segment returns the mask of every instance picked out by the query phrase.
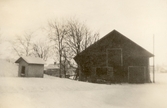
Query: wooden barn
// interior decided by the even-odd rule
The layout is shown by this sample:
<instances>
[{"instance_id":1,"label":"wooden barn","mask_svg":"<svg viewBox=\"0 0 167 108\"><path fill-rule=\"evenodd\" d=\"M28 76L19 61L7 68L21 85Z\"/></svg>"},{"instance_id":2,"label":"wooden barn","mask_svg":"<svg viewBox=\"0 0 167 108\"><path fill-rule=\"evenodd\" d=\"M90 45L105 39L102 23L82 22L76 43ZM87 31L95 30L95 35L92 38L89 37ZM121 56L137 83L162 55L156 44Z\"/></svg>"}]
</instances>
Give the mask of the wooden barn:
<instances>
[{"instance_id":1,"label":"wooden barn","mask_svg":"<svg viewBox=\"0 0 167 108\"><path fill-rule=\"evenodd\" d=\"M79 54L74 57L74 59L79 66L80 66L81 74L81 80L87 80L93 82L108 81L112 83L119 83L123 82L136 83L145 83L150 82L149 63L149 58L155 56L140 46L123 35L114 29L113 31L108 34L90 46Z\"/></svg>"},{"instance_id":2,"label":"wooden barn","mask_svg":"<svg viewBox=\"0 0 167 108\"><path fill-rule=\"evenodd\" d=\"M45 62L40 58L30 57L21 57L14 63L19 63L18 76L21 77L43 77L44 73L44 66Z\"/></svg>"}]
</instances>

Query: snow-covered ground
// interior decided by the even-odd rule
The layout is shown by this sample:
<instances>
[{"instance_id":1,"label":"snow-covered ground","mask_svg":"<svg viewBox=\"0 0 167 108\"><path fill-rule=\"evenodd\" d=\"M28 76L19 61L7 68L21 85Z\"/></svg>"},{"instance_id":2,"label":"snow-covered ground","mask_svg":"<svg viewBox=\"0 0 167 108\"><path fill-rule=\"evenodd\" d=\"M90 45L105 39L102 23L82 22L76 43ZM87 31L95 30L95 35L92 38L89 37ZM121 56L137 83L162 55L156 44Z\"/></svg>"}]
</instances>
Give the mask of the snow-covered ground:
<instances>
[{"instance_id":1,"label":"snow-covered ground","mask_svg":"<svg viewBox=\"0 0 167 108\"><path fill-rule=\"evenodd\" d=\"M0 77L16 77L18 74L17 69L18 71L18 67L17 64L11 63L8 62L2 59L0 59Z\"/></svg>"},{"instance_id":2,"label":"snow-covered ground","mask_svg":"<svg viewBox=\"0 0 167 108\"><path fill-rule=\"evenodd\" d=\"M44 78L29 78L7 77L0 77L0 108L167 108L167 73L156 73L156 83L144 84L111 84L113 85L97 84L75 81L68 79L64 79L48 76L46 74Z\"/></svg>"}]
</instances>

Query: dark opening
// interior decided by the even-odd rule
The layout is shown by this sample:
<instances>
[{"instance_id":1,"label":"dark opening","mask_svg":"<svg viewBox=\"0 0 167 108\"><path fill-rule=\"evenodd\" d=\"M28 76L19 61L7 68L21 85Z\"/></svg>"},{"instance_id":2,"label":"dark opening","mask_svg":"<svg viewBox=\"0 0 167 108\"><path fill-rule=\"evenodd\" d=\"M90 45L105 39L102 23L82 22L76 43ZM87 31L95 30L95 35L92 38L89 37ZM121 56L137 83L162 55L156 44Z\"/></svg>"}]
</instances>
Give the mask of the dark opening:
<instances>
[{"instance_id":1,"label":"dark opening","mask_svg":"<svg viewBox=\"0 0 167 108\"><path fill-rule=\"evenodd\" d=\"M25 66L22 66L21 72L21 76L24 76L25 74Z\"/></svg>"},{"instance_id":2,"label":"dark opening","mask_svg":"<svg viewBox=\"0 0 167 108\"><path fill-rule=\"evenodd\" d=\"M99 77L107 75L107 68L97 68L96 71L96 75Z\"/></svg>"}]
</instances>

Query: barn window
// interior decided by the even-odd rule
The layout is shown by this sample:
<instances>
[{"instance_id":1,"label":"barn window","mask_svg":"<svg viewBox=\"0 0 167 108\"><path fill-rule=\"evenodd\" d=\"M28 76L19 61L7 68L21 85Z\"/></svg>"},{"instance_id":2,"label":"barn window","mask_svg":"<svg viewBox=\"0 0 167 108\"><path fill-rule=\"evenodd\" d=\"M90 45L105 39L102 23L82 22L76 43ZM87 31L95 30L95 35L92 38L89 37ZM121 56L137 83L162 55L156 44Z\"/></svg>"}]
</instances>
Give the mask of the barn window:
<instances>
[{"instance_id":1,"label":"barn window","mask_svg":"<svg viewBox=\"0 0 167 108\"><path fill-rule=\"evenodd\" d=\"M96 71L96 75L99 77L106 75L107 75L107 68L97 68Z\"/></svg>"},{"instance_id":2,"label":"barn window","mask_svg":"<svg viewBox=\"0 0 167 108\"><path fill-rule=\"evenodd\" d=\"M25 66L22 66L21 73L21 75L25 75Z\"/></svg>"},{"instance_id":3,"label":"barn window","mask_svg":"<svg viewBox=\"0 0 167 108\"><path fill-rule=\"evenodd\" d=\"M113 74L113 68L111 67L104 67L100 68L96 68L96 75L100 77L103 76L107 76L105 75L109 76L112 76Z\"/></svg>"},{"instance_id":4,"label":"barn window","mask_svg":"<svg viewBox=\"0 0 167 108\"><path fill-rule=\"evenodd\" d=\"M113 68L111 67L99 67L101 68L96 68L96 73L97 79L107 80L108 78L112 78L113 76Z\"/></svg>"}]
</instances>

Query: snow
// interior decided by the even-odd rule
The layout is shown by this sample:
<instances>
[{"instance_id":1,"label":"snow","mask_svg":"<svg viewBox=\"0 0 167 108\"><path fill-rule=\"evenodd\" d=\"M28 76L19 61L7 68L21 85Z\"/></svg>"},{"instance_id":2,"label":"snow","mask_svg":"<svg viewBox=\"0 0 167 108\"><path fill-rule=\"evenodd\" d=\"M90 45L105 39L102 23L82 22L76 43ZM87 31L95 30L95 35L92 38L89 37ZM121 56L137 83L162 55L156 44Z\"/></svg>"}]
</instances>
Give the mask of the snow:
<instances>
[{"instance_id":1,"label":"snow","mask_svg":"<svg viewBox=\"0 0 167 108\"><path fill-rule=\"evenodd\" d=\"M142 84L113 84L109 85L103 84L96 84L76 81L68 79L53 77L46 75L42 78L30 78L12 77L0 76L0 108L167 108L167 95L166 97L167 91L167 73L156 73L156 83Z\"/></svg>"}]
</instances>

